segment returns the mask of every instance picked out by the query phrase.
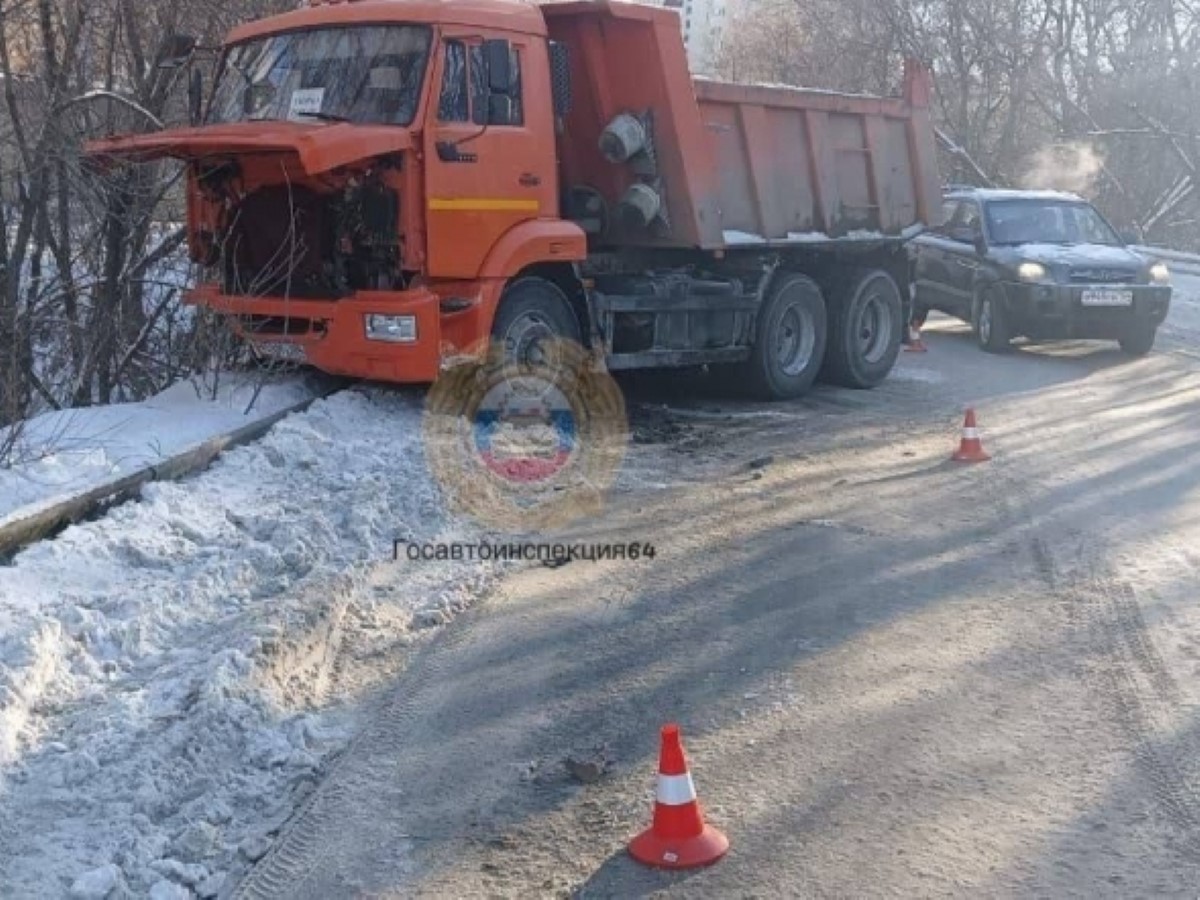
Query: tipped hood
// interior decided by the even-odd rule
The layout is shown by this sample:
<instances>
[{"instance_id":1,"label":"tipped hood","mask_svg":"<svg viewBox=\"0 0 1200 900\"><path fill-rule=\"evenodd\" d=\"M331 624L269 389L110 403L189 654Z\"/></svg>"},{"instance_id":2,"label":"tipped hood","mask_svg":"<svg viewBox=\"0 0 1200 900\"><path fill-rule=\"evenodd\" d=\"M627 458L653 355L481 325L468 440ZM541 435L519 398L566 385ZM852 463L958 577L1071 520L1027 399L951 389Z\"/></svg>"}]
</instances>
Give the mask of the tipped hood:
<instances>
[{"instance_id":1,"label":"tipped hood","mask_svg":"<svg viewBox=\"0 0 1200 900\"><path fill-rule=\"evenodd\" d=\"M349 123L313 124L274 120L233 123L174 129L154 133L120 136L89 142L84 149L85 155L100 162L122 160L140 162L169 157L187 161L233 155L267 153L295 153L306 173L314 175L369 158L410 149L412 145L411 133L406 129L394 126L362 125Z\"/></svg>"}]
</instances>

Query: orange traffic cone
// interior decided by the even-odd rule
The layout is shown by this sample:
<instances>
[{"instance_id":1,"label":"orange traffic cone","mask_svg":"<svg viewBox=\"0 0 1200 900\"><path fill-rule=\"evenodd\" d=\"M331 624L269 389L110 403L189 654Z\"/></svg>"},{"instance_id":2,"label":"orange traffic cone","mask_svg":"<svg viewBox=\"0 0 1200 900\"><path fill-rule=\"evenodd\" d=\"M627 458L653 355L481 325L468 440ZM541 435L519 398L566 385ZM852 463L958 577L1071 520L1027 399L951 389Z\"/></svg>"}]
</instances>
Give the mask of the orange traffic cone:
<instances>
[{"instance_id":1,"label":"orange traffic cone","mask_svg":"<svg viewBox=\"0 0 1200 900\"><path fill-rule=\"evenodd\" d=\"M635 859L647 865L672 869L684 869L710 865L724 856L730 843L723 834L705 823L685 758L677 725L669 724L662 727L659 769L652 826L629 842L628 850Z\"/></svg>"},{"instance_id":2,"label":"orange traffic cone","mask_svg":"<svg viewBox=\"0 0 1200 900\"><path fill-rule=\"evenodd\" d=\"M928 348L924 343L921 337L918 325L914 322L910 322L907 331L907 338L904 344L904 350L908 352L927 352Z\"/></svg>"},{"instance_id":3,"label":"orange traffic cone","mask_svg":"<svg viewBox=\"0 0 1200 900\"><path fill-rule=\"evenodd\" d=\"M990 456L983 448L976 423L975 413L972 407L966 410L959 449L952 456L953 461L968 462L980 462L990 460Z\"/></svg>"}]
</instances>

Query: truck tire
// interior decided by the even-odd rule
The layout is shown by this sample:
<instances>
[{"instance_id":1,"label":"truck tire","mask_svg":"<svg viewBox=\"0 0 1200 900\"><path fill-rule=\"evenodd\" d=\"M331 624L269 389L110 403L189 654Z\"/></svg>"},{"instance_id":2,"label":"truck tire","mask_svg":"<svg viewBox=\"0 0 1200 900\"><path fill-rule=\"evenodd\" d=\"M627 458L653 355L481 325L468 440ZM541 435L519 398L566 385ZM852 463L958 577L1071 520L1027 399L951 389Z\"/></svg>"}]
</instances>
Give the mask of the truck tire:
<instances>
[{"instance_id":1,"label":"truck tire","mask_svg":"<svg viewBox=\"0 0 1200 900\"><path fill-rule=\"evenodd\" d=\"M875 387L888 375L895 363L906 327L901 292L893 278L884 270L870 270L848 281L835 294L830 313L829 341L821 373L822 379L830 383L860 389Z\"/></svg>"},{"instance_id":2,"label":"truck tire","mask_svg":"<svg viewBox=\"0 0 1200 900\"><path fill-rule=\"evenodd\" d=\"M1009 351L1012 337L1006 309L1004 304L994 288L985 288L978 296L973 309L973 329L979 346L988 353L1005 353Z\"/></svg>"},{"instance_id":3,"label":"truck tire","mask_svg":"<svg viewBox=\"0 0 1200 900\"><path fill-rule=\"evenodd\" d=\"M491 335L494 344L503 346L503 356L506 362L517 364L536 362L541 342L548 340L568 340L578 345L582 342L582 333L580 324L565 295L556 285L542 278L526 277L514 281L505 288L493 323Z\"/></svg>"},{"instance_id":4,"label":"truck tire","mask_svg":"<svg viewBox=\"0 0 1200 900\"><path fill-rule=\"evenodd\" d=\"M776 279L757 317L755 342L744 369L750 387L755 396L770 400L792 399L804 395L814 382L825 351L827 330L825 302L818 285L807 277L797 274L783 274Z\"/></svg>"},{"instance_id":5,"label":"truck tire","mask_svg":"<svg viewBox=\"0 0 1200 900\"><path fill-rule=\"evenodd\" d=\"M1147 355L1153 347L1156 337L1157 327L1150 322L1134 322L1119 339L1119 344L1123 352L1132 357L1139 357Z\"/></svg>"}]
</instances>

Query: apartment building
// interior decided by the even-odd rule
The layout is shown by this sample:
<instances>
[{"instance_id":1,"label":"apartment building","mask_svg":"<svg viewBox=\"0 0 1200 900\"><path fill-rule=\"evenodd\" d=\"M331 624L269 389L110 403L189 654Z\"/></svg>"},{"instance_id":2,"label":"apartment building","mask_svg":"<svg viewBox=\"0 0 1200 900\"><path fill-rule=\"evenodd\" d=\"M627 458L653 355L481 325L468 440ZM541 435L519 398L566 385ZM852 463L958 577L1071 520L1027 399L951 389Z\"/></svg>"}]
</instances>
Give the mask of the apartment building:
<instances>
[{"instance_id":1,"label":"apartment building","mask_svg":"<svg viewBox=\"0 0 1200 900\"><path fill-rule=\"evenodd\" d=\"M726 24L729 4L728 0L660 0L662 6L676 10L679 14L681 27L691 69L694 74L712 74L716 64Z\"/></svg>"}]
</instances>

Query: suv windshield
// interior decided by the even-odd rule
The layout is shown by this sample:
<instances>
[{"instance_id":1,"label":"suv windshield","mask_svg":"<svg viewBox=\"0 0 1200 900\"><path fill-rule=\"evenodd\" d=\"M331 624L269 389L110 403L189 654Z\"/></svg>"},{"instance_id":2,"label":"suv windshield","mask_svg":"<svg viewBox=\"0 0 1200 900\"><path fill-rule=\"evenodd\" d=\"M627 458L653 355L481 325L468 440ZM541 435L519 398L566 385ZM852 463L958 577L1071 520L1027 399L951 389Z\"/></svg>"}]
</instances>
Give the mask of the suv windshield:
<instances>
[{"instance_id":1,"label":"suv windshield","mask_svg":"<svg viewBox=\"0 0 1200 900\"><path fill-rule=\"evenodd\" d=\"M1060 202L1037 200L990 201L986 206L986 215L991 242L995 244L1020 244L1037 243L1070 244L1085 243L1109 245L1120 245L1121 241L1113 230L1094 208L1085 203L1064 201Z\"/></svg>"},{"instance_id":2,"label":"suv windshield","mask_svg":"<svg viewBox=\"0 0 1200 900\"><path fill-rule=\"evenodd\" d=\"M339 27L282 33L238 44L227 49L207 120L211 123L269 119L326 120L408 125L415 115L431 40L428 26L388 26Z\"/></svg>"}]
</instances>

